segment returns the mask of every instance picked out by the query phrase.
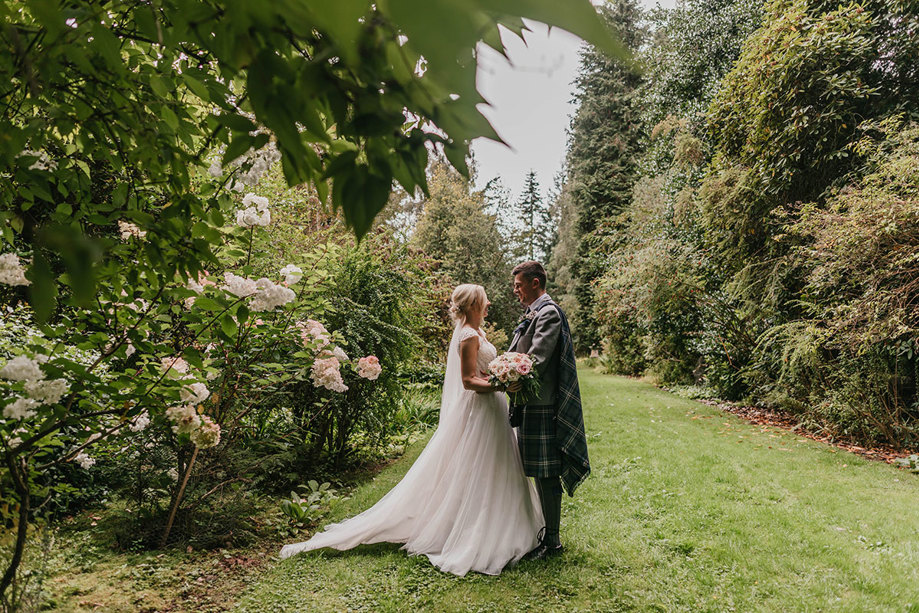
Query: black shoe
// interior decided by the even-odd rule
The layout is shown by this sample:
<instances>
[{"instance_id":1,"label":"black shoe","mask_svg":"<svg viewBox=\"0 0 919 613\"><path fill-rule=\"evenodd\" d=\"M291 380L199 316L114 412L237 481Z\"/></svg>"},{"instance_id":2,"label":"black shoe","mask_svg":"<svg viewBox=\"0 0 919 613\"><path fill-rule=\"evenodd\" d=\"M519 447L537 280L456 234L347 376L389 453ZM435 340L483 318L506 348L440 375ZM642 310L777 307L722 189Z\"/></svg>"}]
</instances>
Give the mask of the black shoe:
<instances>
[{"instance_id":1,"label":"black shoe","mask_svg":"<svg viewBox=\"0 0 919 613\"><path fill-rule=\"evenodd\" d=\"M537 538L538 542L537 546L524 555L522 559L529 560L541 560L561 553L563 549L561 545L551 547L546 545L545 540L545 528L542 528L539 532Z\"/></svg>"},{"instance_id":2,"label":"black shoe","mask_svg":"<svg viewBox=\"0 0 919 613\"><path fill-rule=\"evenodd\" d=\"M524 557L528 560L542 560L556 556L562 553L564 549L562 545L560 544L556 546L549 546L543 543L542 543L529 552Z\"/></svg>"}]
</instances>

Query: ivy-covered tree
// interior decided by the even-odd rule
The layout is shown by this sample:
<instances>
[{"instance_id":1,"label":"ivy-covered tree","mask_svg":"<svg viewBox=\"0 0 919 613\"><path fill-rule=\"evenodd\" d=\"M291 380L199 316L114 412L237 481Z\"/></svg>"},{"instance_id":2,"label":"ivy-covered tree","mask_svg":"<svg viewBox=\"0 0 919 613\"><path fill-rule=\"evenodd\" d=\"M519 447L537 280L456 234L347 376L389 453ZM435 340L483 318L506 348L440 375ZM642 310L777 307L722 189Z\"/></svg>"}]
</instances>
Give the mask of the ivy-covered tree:
<instances>
[{"instance_id":1,"label":"ivy-covered tree","mask_svg":"<svg viewBox=\"0 0 919 613\"><path fill-rule=\"evenodd\" d=\"M723 291L725 268L707 249L699 211L697 191L706 171L712 152L706 129L706 111L719 88L722 77L733 67L745 41L761 23L762 3L721 0L688 0L671 9L658 9L650 15L654 35L639 57L646 79L638 95L641 121L645 130L645 147L638 162L640 176L632 192L632 200L620 217L621 229L612 240L597 244L597 250L607 255L606 269L594 292L592 305L603 335L608 368L632 375L649 368L652 374L666 381L688 383L704 378L727 397L739 393L739 344L748 347L755 334L748 327L745 317Z\"/></svg>"},{"instance_id":2,"label":"ivy-covered tree","mask_svg":"<svg viewBox=\"0 0 919 613\"><path fill-rule=\"evenodd\" d=\"M634 103L642 82L641 72L636 65L611 56L596 48L590 47L582 52L580 70L576 81L578 109L572 122L567 160L571 194L577 213L578 248L572 271L576 281L575 292L579 306L574 325L583 350L600 343L596 321L592 315L593 285L606 269L603 244L616 232L615 216L630 203L632 187L637 177L637 157L641 150L642 129L639 107ZM642 10L636 0L617 0L603 7L603 16L629 49L637 50L648 37Z\"/></svg>"},{"instance_id":3,"label":"ivy-covered tree","mask_svg":"<svg viewBox=\"0 0 919 613\"><path fill-rule=\"evenodd\" d=\"M562 182L563 174L557 178L559 184L551 205L551 213L557 229L554 243L546 265L552 297L563 307L570 320L578 320L578 304L574 293L575 283L572 272L572 267L575 261L578 243L576 211L568 182ZM575 336L575 345L579 341Z\"/></svg>"}]
</instances>

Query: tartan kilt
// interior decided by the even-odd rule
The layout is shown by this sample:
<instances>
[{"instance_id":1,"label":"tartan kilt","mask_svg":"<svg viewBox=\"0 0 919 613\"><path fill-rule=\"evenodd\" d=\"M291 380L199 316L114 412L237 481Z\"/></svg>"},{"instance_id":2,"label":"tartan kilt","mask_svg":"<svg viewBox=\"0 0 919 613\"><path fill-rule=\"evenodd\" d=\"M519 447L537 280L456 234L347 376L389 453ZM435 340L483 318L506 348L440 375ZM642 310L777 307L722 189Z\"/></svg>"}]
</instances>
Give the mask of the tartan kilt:
<instances>
[{"instance_id":1,"label":"tartan kilt","mask_svg":"<svg viewBox=\"0 0 919 613\"><path fill-rule=\"evenodd\" d=\"M520 423L517 432L518 445L525 475L532 477L552 477L561 475L561 457L556 436L556 415L557 409L556 405L540 406L527 405L523 407L514 407L519 414Z\"/></svg>"}]
</instances>

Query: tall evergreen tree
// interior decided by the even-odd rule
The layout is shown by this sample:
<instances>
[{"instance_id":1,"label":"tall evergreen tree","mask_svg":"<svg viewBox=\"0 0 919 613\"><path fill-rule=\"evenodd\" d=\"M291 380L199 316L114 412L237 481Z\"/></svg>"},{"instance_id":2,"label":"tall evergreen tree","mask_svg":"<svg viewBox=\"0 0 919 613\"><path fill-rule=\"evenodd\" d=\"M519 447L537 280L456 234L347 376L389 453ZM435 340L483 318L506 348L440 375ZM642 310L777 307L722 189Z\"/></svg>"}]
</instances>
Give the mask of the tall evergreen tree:
<instances>
[{"instance_id":1,"label":"tall evergreen tree","mask_svg":"<svg viewBox=\"0 0 919 613\"><path fill-rule=\"evenodd\" d=\"M580 71L576 81L578 109L571 126L567 161L571 196L577 216L576 232L578 245L571 269L574 280L574 291L579 307L574 323L581 351L599 343L596 323L592 314L593 284L606 270L604 254L615 239L616 217L631 201L632 188L637 178L637 157L641 150L642 126L636 98L643 79L635 65L608 56L590 46L582 52ZM606 21L632 51L637 51L649 35L638 0L616 0L602 9Z\"/></svg>"},{"instance_id":2,"label":"tall evergreen tree","mask_svg":"<svg viewBox=\"0 0 919 613\"><path fill-rule=\"evenodd\" d=\"M577 321L579 316L578 311L578 304L574 293L575 281L572 275L572 268L577 252L579 237L577 233L577 215L568 182L560 181L551 201L550 209L557 229L551 253L546 263L547 270L551 284L551 296L562 306L570 319Z\"/></svg>"},{"instance_id":3,"label":"tall evergreen tree","mask_svg":"<svg viewBox=\"0 0 919 613\"><path fill-rule=\"evenodd\" d=\"M550 212L549 204L544 200L535 171L530 170L526 177L523 190L514 208L516 219L515 229L512 233L511 241L515 248L515 255L522 259L533 260L547 260L555 241L556 229L555 224Z\"/></svg>"}]
</instances>

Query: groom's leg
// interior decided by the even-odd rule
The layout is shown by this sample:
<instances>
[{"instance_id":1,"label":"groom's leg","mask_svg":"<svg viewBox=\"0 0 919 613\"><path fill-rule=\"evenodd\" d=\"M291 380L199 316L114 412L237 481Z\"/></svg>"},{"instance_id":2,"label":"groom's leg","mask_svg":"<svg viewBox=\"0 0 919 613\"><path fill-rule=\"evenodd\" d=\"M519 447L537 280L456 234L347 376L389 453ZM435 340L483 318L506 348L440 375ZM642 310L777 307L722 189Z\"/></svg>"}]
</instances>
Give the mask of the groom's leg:
<instances>
[{"instance_id":1,"label":"groom's leg","mask_svg":"<svg viewBox=\"0 0 919 613\"><path fill-rule=\"evenodd\" d=\"M536 478L536 484L546 525L543 543L550 548L558 547L560 543L560 526L561 504L563 492L559 476Z\"/></svg>"}]
</instances>

